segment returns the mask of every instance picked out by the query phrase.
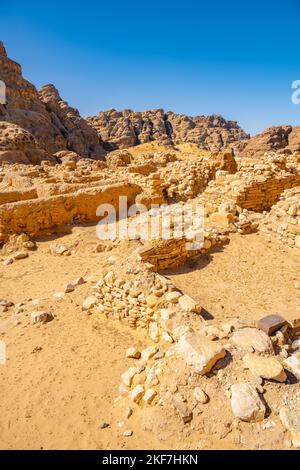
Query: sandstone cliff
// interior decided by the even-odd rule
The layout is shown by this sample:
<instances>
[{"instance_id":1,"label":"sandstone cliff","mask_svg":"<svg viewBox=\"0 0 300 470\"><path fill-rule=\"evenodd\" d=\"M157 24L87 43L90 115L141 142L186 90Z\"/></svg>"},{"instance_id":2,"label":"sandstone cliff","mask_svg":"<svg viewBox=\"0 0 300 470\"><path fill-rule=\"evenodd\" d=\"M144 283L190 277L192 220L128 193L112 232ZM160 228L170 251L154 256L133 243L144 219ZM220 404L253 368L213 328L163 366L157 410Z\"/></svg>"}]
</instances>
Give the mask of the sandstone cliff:
<instances>
[{"instance_id":1,"label":"sandstone cliff","mask_svg":"<svg viewBox=\"0 0 300 470\"><path fill-rule=\"evenodd\" d=\"M245 157L261 156L271 151L275 152L279 151L285 153L292 153L300 151L300 126L293 127L291 126L276 126L267 129L263 132L251 138L242 151L240 156Z\"/></svg>"},{"instance_id":2,"label":"sandstone cliff","mask_svg":"<svg viewBox=\"0 0 300 470\"><path fill-rule=\"evenodd\" d=\"M69 150L74 151L85 157L102 158L104 153L98 134L79 114L77 110L69 106L66 102L62 101L56 89L50 85L43 88L40 94L32 84L23 78L21 66L8 58L3 43L0 42L0 78L6 85L6 105L0 105L0 120L16 124L21 128L21 132L25 130L32 134L39 148L45 150L50 155L61 150ZM36 158L31 159L28 153L29 160L36 163Z\"/></svg>"},{"instance_id":3,"label":"sandstone cliff","mask_svg":"<svg viewBox=\"0 0 300 470\"><path fill-rule=\"evenodd\" d=\"M216 115L191 117L170 112L166 112L162 109L151 110L142 112L135 112L131 110L125 110L120 112L113 109L107 111L101 112L96 116L87 118L88 122L94 126L105 143L105 146L108 150L128 147L152 141L157 141L162 144L167 145L177 144L186 142L198 144L202 149L213 151L218 151L230 146L230 147L239 148L241 142L247 141L249 137L235 122L226 120L222 117Z\"/></svg>"}]
</instances>

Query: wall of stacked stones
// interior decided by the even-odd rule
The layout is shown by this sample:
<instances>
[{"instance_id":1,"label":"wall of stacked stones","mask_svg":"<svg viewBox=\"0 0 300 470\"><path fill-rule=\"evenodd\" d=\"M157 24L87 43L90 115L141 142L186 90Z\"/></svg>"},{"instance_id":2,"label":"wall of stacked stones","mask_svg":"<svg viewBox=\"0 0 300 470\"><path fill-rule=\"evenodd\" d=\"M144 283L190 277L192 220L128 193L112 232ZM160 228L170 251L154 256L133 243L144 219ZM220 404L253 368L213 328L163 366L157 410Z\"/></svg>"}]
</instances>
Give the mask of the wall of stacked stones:
<instances>
[{"instance_id":1,"label":"wall of stacked stones","mask_svg":"<svg viewBox=\"0 0 300 470\"><path fill-rule=\"evenodd\" d=\"M279 177L275 176L268 178L262 177L258 177L242 189L235 198L234 202L243 209L246 209L261 212L261 211L270 209L278 200L281 194L287 189L300 185L300 175L291 174L286 176Z\"/></svg>"},{"instance_id":2,"label":"wall of stacked stones","mask_svg":"<svg viewBox=\"0 0 300 470\"><path fill-rule=\"evenodd\" d=\"M281 196L277 204L273 206L271 210L263 220L260 225L260 230L278 239L283 243L290 247L294 247L300 249L300 186L285 191Z\"/></svg>"}]
</instances>

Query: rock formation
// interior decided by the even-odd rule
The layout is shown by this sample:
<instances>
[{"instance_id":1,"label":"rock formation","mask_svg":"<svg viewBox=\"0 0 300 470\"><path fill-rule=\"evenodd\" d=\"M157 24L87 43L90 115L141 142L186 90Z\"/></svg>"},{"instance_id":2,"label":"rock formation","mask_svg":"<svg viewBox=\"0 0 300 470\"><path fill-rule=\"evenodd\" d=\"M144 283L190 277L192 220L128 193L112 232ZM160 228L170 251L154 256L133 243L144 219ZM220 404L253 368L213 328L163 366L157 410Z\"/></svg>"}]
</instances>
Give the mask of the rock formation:
<instances>
[{"instance_id":1,"label":"rock formation","mask_svg":"<svg viewBox=\"0 0 300 470\"><path fill-rule=\"evenodd\" d=\"M39 148L45 150L49 155L61 150L72 150L84 157L102 158L104 152L97 132L80 116L77 110L68 106L66 102L62 101L56 89L52 86L47 86L43 88L40 94L32 84L23 78L21 66L8 58L3 43L0 43L0 79L6 84L6 105L0 105L0 120L16 124L33 135ZM32 159L26 155L32 163L37 163L35 154Z\"/></svg>"},{"instance_id":2,"label":"rock formation","mask_svg":"<svg viewBox=\"0 0 300 470\"><path fill-rule=\"evenodd\" d=\"M172 112L165 112L161 109L139 112L128 110L120 112L113 109L107 111L101 112L96 116L87 118L88 122L94 126L105 143L106 148L109 150L119 148L124 148L155 140L164 145L178 144L188 142L197 144L203 149L213 151L218 151L227 147L239 147L240 143L247 140L250 137L238 126L236 122L226 120L222 117L218 115L189 117L189 116L176 114Z\"/></svg>"},{"instance_id":3,"label":"rock formation","mask_svg":"<svg viewBox=\"0 0 300 470\"><path fill-rule=\"evenodd\" d=\"M291 126L275 126L267 129L263 132L250 139L240 154L241 157L263 156L265 153L273 151L279 151L290 154L291 153L300 151L300 126L293 127Z\"/></svg>"}]
</instances>

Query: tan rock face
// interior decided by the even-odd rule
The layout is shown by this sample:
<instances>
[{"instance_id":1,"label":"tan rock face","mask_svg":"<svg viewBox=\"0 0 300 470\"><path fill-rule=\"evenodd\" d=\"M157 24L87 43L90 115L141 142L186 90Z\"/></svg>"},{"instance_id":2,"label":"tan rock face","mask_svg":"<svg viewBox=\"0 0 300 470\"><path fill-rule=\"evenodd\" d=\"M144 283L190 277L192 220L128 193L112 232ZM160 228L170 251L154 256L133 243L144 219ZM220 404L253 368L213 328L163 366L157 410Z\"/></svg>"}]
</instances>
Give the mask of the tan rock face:
<instances>
[{"instance_id":1,"label":"tan rock face","mask_svg":"<svg viewBox=\"0 0 300 470\"><path fill-rule=\"evenodd\" d=\"M217 361L225 356L226 352L220 343L211 341L204 336L194 333L190 333L188 332L179 339L177 347L177 351L184 359L188 365L193 366L196 372L202 375L210 371Z\"/></svg>"},{"instance_id":2,"label":"tan rock face","mask_svg":"<svg viewBox=\"0 0 300 470\"><path fill-rule=\"evenodd\" d=\"M245 157L262 156L267 152L281 150L286 149L290 150L289 143L290 135L291 137L291 148L294 150L297 146L297 141L299 144L299 130L295 129L292 136L291 136L293 128L290 126L279 126L275 127L272 127L257 135L250 139L240 154L241 157Z\"/></svg>"},{"instance_id":3,"label":"tan rock face","mask_svg":"<svg viewBox=\"0 0 300 470\"><path fill-rule=\"evenodd\" d=\"M280 382L284 382L287 377L282 366L278 360L274 357L265 357L254 354L249 353L244 356L243 361L246 367L250 369L253 374L269 380L274 380Z\"/></svg>"},{"instance_id":4,"label":"tan rock face","mask_svg":"<svg viewBox=\"0 0 300 470\"><path fill-rule=\"evenodd\" d=\"M179 115L171 112L165 113L163 109L152 110L141 112L136 112L129 110L125 110L121 113L113 109L103 112L101 112L96 116L88 118L88 122L94 126L105 143L106 149L124 148L155 140L164 145L169 145L187 142L198 144L202 148L207 150L216 151L229 147L239 146L240 142L248 139L249 137L235 122L226 120L220 116L201 116L191 117L184 115Z\"/></svg>"},{"instance_id":5,"label":"tan rock face","mask_svg":"<svg viewBox=\"0 0 300 470\"><path fill-rule=\"evenodd\" d=\"M40 163L41 160L49 159L47 152L39 148L35 138L31 133L14 124L0 120L0 162L32 164Z\"/></svg>"},{"instance_id":6,"label":"tan rock face","mask_svg":"<svg viewBox=\"0 0 300 470\"><path fill-rule=\"evenodd\" d=\"M6 106L0 105L0 119L6 121L16 124L33 135L41 149L45 150L50 153L65 149L75 151L86 157L102 158L103 154L103 149L98 135L94 128L89 125L85 120L81 118L77 110L68 106L67 103L62 101L56 89L52 86L44 87L39 95L35 87L29 82L23 78L21 66L8 58L6 52L1 42L0 53L0 78L6 85L6 94L7 102ZM35 161L32 163L39 163Z\"/></svg>"}]
</instances>

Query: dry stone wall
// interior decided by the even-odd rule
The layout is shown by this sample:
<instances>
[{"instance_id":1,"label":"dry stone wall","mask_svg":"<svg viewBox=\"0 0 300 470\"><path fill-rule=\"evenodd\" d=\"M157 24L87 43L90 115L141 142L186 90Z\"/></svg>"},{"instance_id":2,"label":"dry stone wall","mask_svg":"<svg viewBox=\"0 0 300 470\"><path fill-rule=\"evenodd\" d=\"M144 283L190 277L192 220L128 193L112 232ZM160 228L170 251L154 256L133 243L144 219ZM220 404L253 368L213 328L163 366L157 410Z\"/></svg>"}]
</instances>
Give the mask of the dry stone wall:
<instances>
[{"instance_id":1,"label":"dry stone wall","mask_svg":"<svg viewBox=\"0 0 300 470\"><path fill-rule=\"evenodd\" d=\"M275 237L288 246L300 249L300 183L299 186L285 191L281 196L277 204L273 206L271 210L262 221L260 225L260 230L273 237Z\"/></svg>"}]
</instances>

